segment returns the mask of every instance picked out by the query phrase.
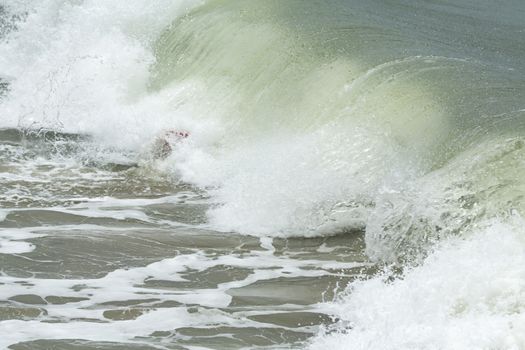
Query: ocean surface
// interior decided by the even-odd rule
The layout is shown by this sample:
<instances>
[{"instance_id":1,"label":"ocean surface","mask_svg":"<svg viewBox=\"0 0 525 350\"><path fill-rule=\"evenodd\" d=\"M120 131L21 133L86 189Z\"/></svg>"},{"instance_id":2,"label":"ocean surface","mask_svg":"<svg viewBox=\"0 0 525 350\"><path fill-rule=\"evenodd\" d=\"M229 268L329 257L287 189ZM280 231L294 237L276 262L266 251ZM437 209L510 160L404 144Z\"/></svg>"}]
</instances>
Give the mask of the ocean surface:
<instances>
[{"instance_id":1,"label":"ocean surface","mask_svg":"<svg viewBox=\"0 0 525 350\"><path fill-rule=\"evenodd\" d=\"M27 350L159 349L462 350L466 349L525 350L525 1L517 0L0 0L0 349Z\"/></svg>"}]
</instances>

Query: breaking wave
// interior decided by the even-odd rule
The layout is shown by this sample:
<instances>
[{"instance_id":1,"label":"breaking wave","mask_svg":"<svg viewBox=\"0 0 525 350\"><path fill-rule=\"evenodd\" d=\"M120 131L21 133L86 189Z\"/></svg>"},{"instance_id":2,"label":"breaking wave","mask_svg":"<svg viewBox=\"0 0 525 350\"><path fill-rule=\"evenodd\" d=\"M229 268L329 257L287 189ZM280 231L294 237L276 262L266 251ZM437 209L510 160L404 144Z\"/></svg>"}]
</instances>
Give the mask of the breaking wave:
<instances>
[{"instance_id":1,"label":"breaking wave","mask_svg":"<svg viewBox=\"0 0 525 350\"><path fill-rule=\"evenodd\" d=\"M0 6L0 116L0 127L39 132L50 130L89 136L89 141L101 147L123 155L126 161L148 166L207 192L209 228L259 236L302 237L364 232L369 256L377 261L406 263L407 270L393 282L385 281L385 275L356 283L333 304L340 319L349 321L340 331L319 336L312 347L393 348L524 348L523 323L523 224L520 218L524 210L525 124L523 58L517 50L523 39L500 41L504 32L521 30L516 15L506 11L494 20L495 31L485 35L487 3L470 10L445 4L415 5L423 23L415 21L402 6L335 2L331 4L265 1L111 1L19 0ZM175 145L167 159L155 159L148 151L162 132L173 129L188 132L190 137ZM443 23L450 23L452 34L442 32ZM478 42L468 41L468 34L479 34ZM491 334L474 338L470 333Z\"/></svg>"}]
</instances>

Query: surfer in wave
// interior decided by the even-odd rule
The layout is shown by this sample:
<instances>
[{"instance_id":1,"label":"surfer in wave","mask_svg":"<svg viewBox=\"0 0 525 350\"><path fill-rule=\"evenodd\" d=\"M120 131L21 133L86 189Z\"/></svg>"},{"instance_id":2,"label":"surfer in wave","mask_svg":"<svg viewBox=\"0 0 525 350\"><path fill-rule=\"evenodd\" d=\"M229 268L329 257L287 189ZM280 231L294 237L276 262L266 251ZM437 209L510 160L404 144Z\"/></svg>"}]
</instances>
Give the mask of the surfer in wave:
<instances>
[{"instance_id":1,"label":"surfer in wave","mask_svg":"<svg viewBox=\"0 0 525 350\"><path fill-rule=\"evenodd\" d=\"M168 129L160 134L155 140L153 145L153 149L154 157L158 159L164 159L171 155L175 146L183 141L191 135L188 131L179 129Z\"/></svg>"}]
</instances>

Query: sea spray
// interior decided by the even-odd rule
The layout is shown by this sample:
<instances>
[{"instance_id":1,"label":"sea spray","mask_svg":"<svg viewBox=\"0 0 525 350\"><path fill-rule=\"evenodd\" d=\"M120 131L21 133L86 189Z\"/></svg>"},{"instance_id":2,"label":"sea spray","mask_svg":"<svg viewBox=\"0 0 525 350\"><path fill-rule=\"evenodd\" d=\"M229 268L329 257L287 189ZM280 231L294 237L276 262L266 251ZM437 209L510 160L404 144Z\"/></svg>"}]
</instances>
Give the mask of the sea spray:
<instances>
[{"instance_id":1,"label":"sea spray","mask_svg":"<svg viewBox=\"0 0 525 350\"><path fill-rule=\"evenodd\" d=\"M523 77L523 5L520 1L488 2L392 2L218 1L111 2L42 0L2 3L0 55L0 174L2 217L0 224L0 307L1 345L34 348L87 346L249 348L255 346L277 347L402 348L523 348L522 254L524 90ZM154 156L155 141L167 132L189 133L163 160ZM322 325L331 331L309 341ZM391 263L396 273L378 272Z\"/></svg>"},{"instance_id":2,"label":"sea spray","mask_svg":"<svg viewBox=\"0 0 525 350\"><path fill-rule=\"evenodd\" d=\"M357 349L466 349L489 348L520 349L525 346L524 330L525 324L523 296L525 291L524 248L523 218L515 216L507 220L495 219L481 222L465 237L451 239L436 246L433 253L418 267L411 268L392 280L386 282L383 276L351 284L345 294L335 303L327 305L339 319L346 321L345 327L316 338L309 348L314 349L329 347L340 349L348 348Z\"/></svg>"}]
</instances>

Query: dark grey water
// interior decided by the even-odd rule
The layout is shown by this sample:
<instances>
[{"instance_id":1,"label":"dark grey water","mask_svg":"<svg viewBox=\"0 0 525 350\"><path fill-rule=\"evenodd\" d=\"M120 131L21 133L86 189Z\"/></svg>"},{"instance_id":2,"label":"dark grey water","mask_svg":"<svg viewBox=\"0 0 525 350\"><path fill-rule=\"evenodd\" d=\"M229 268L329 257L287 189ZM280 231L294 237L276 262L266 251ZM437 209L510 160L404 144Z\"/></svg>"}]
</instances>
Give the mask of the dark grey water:
<instances>
[{"instance_id":1,"label":"dark grey water","mask_svg":"<svg viewBox=\"0 0 525 350\"><path fill-rule=\"evenodd\" d=\"M1 134L2 206L0 261L2 268L2 303L0 308L3 333L4 344L22 342L13 349L83 348L148 348L158 346L175 349L185 345L210 346L214 348L235 348L258 345L300 344L313 334L316 325L334 321L314 305L318 302L330 299L353 278L369 268L362 253L362 236L309 239L282 239L271 242L231 233L225 234L199 227L205 223L206 200L199 191L154 174L150 170L124 164L93 164L89 161L81 161L75 151L82 139L74 135L50 133L27 135L15 130L3 130ZM117 336L117 343L106 342ZM44 341L38 338L57 338Z\"/></svg>"}]
</instances>

